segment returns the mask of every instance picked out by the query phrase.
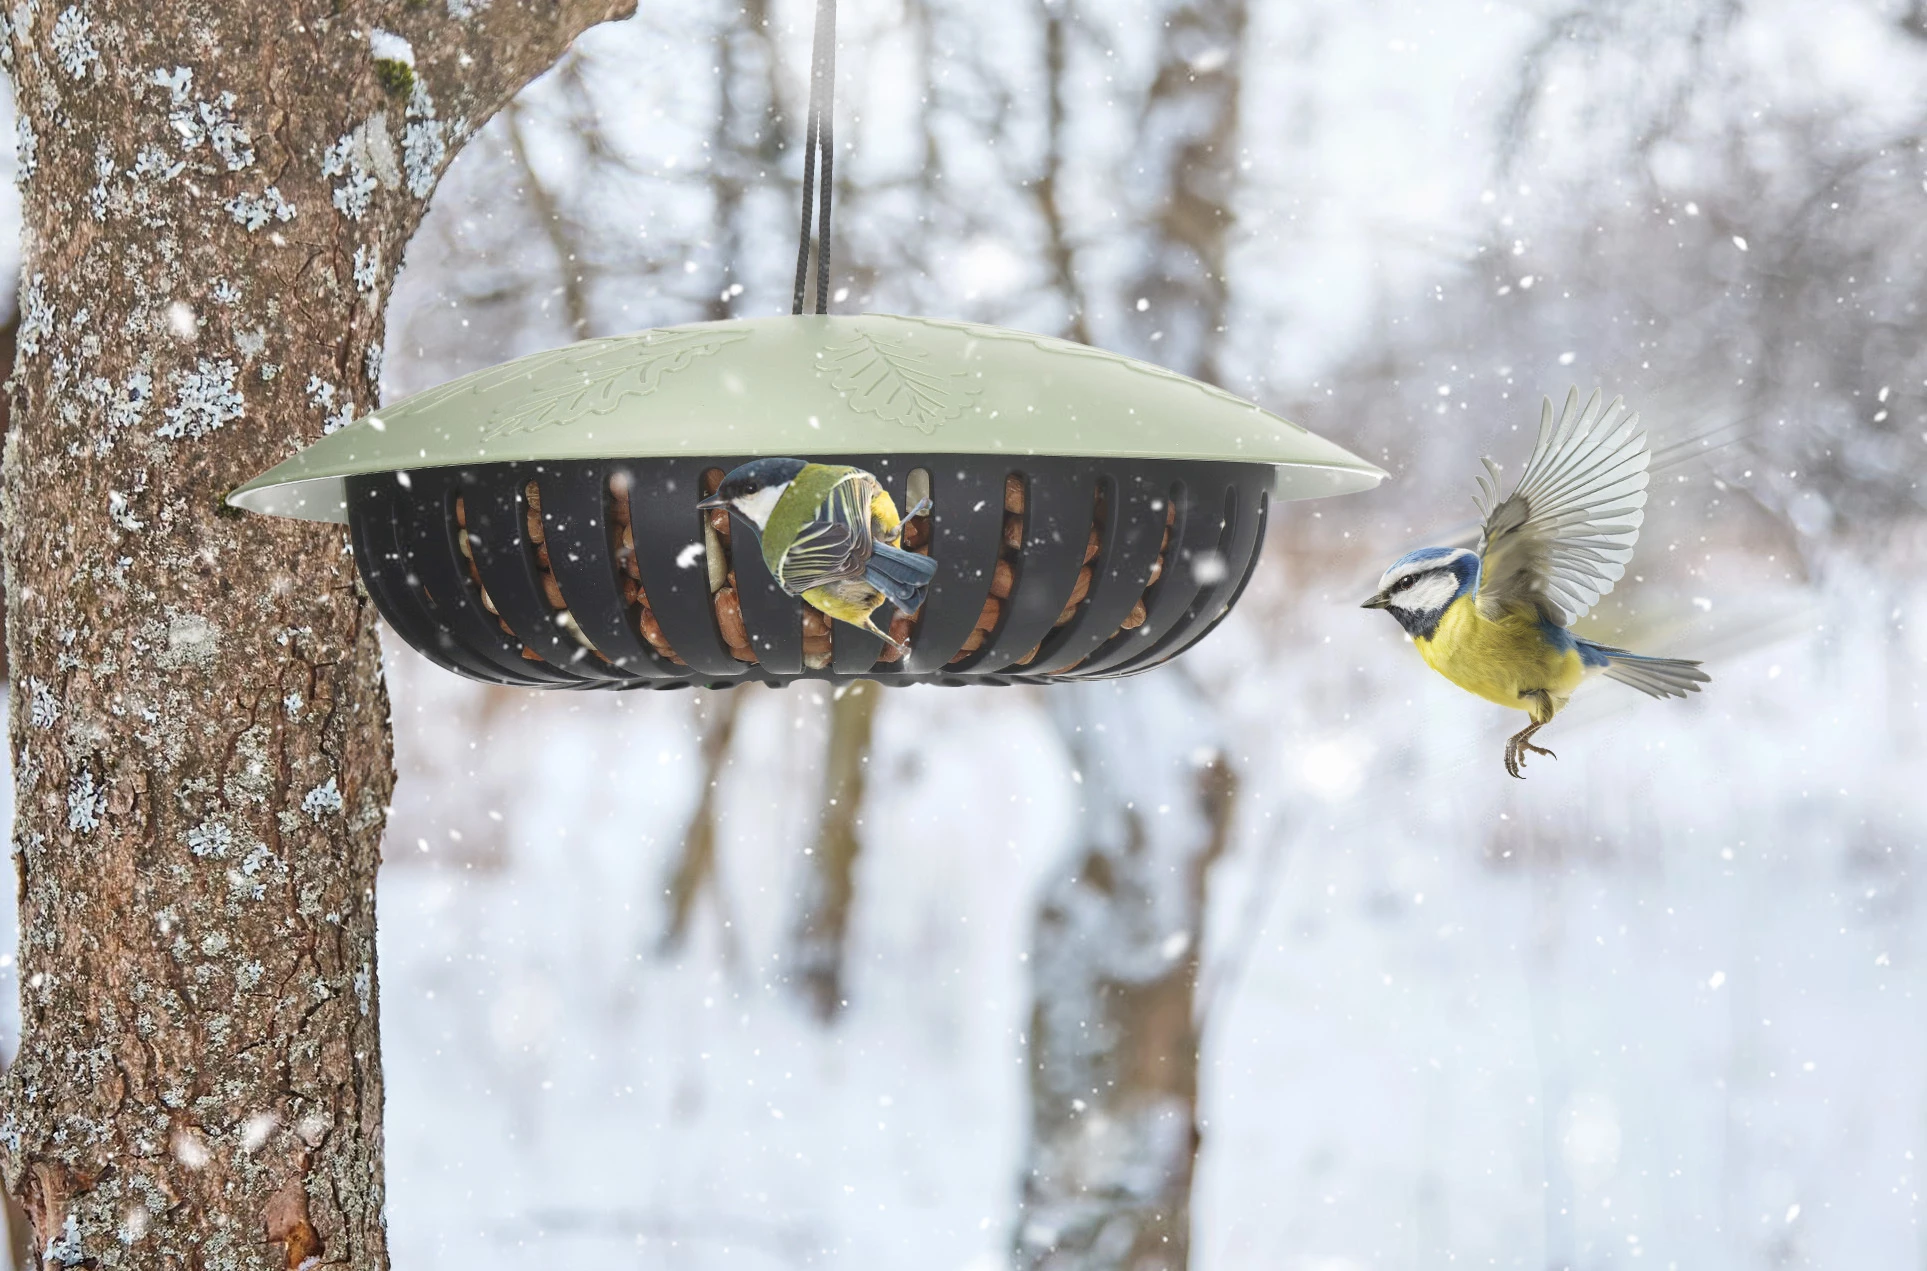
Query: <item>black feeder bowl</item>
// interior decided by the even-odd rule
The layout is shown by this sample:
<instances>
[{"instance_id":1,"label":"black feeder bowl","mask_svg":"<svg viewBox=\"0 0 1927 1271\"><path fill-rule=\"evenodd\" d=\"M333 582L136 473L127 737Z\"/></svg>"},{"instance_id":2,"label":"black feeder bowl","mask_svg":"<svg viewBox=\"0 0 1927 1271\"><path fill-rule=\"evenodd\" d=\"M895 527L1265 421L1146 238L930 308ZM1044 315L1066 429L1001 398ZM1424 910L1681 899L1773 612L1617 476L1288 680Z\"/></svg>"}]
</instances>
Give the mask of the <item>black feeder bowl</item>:
<instances>
[{"instance_id":1,"label":"black feeder bowl","mask_svg":"<svg viewBox=\"0 0 1927 1271\"><path fill-rule=\"evenodd\" d=\"M1371 488L1384 474L1327 441L1217 389L1144 363L1048 337L958 322L868 315L732 320L584 342L482 371L394 404L324 439L234 493L231 503L258 511L348 523L360 573L381 615L408 644L445 669L485 682L532 687L668 688L807 679L950 684L1044 683L1131 674L1159 664L1200 640L1227 613L1255 569L1271 502ZM907 656L860 628L832 622L776 587L750 528L695 506L729 468L768 454L854 465L874 473L905 511L927 496L932 511L907 523L904 544L939 561L926 601L913 617L878 611Z\"/></svg>"}]
</instances>

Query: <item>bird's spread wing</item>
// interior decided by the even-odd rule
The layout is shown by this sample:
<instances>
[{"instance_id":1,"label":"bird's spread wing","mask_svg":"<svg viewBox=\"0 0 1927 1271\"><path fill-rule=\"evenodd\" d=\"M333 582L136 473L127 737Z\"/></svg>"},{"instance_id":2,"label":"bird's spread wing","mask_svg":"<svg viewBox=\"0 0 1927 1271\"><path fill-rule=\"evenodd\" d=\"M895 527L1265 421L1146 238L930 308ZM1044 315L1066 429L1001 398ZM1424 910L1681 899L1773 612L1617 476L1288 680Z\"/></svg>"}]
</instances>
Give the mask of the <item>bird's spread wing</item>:
<instances>
[{"instance_id":1,"label":"bird's spread wing","mask_svg":"<svg viewBox=\"0 0 1927 1271\"><path fill-rule=\"evenodd\" d=\"M1622 401L1618 398L1603 406L1598 391L1582 406L1574 389L1556 423L1550 398L1544 402L1538 441L1516 489L1502 502L1495 502L1499 478L1497 466L1485 458L1478 504L1484 523L1480 547L1482 574L1477 600L1481 614L1494 618L1523 602L1534 604L1563 627L1584 614L1622 577L1643 520L1650 454L1636 413L1621 417Z\"/></svg>"},{"instance_id":2,"label":"bird's spread wing","mask_svg":"<svg viewBox=\"0 0 1927 1271\"><path fill-rule=\"evenodd\" d=\"M818 510L818 518L804 524L779 562L776 581L786 591L795 596L816 587L861 578L874 547L870 531L870 511L861 482L848 478L835 485Z\"/></svg>"}]
</instances>

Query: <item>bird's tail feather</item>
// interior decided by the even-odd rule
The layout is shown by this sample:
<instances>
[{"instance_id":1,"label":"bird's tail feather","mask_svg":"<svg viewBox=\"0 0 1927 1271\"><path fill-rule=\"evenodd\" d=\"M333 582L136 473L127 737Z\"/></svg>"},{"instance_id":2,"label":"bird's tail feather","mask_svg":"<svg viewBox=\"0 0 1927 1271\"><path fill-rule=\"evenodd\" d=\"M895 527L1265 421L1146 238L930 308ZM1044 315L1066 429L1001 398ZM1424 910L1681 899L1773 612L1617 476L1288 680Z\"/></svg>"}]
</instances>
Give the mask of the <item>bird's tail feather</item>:
<instances>
[{"instance_id":1,"label":"bird's tail feather","mask_svg":"<svg viewBox=\"0 0 1927 1271\"><path fill-rule=\"evenodd\" d=\"M1652 657L1606 646L1583 642L1596 654L1605 659L1604 675L1656 698L1681 697L1700 690L1700 685L1710 682L1710 676L1702 670L1699 662L1679 659Z\"/></svg>"},{"instance_id":2,"label":"bird's tail feather","mask_svg":"<svg viewBox=\"0 0 1927 1271\"><path fill-rule=\"evenodd\" d=\"M937 571L937 562L929 557L878 542L866 568L866 581L885 595L898 610L906 615L915 613L921 606L929 585Z\"/></svg>"}]
</instances>

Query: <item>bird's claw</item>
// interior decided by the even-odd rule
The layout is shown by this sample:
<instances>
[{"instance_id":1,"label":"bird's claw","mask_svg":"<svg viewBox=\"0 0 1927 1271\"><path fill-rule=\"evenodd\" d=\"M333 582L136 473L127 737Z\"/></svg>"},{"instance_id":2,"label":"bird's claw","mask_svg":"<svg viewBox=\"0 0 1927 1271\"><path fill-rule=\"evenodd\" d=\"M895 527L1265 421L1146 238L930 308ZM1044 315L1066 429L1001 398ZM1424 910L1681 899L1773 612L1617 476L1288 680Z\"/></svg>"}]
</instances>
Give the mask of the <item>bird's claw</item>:
<instances>
[{"instance_id":1,"label":"bird's claw","mask_svg":"<svg viewBox=\"0 0 1927 1271\"><path fill-rule=\"evenodd\" d=\"M1509 775L1517 779L1524 779L1525 754L1529 753L1557 758L1556 754L1548 749L1534 745L1529 739L1530 735L1536 729L1529 729L1508 739L1505 755L1505 765Z\"/></svg>"}]
</instances>

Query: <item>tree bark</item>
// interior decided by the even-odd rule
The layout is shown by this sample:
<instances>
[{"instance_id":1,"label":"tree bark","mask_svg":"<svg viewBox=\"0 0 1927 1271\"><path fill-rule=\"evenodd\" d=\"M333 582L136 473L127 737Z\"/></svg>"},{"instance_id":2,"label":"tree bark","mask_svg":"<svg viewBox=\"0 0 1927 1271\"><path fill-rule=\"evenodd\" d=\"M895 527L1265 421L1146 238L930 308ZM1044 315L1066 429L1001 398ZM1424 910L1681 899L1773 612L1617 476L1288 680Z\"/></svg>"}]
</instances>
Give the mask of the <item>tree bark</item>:
<instances>
[{"instance_id":1,"label":"tree bark","mask_svg":"<svg viewBox=\"0 0 1927 1271\"><path fill-rule=\"evenodd\" d=\"M228 1268L386 1267L373 897L379 842L393 777L374 622L339 529L229 513L222 500L233 486L374 404L387 290L438 176L468 136L585 27L626 7L622 0L403 0L361 4L92 1L15 5L5 34L19 120L26 258L4 501L23 1037L6 1082L0 1160L49 1266Z\"/></svg>"}]
</instances>

